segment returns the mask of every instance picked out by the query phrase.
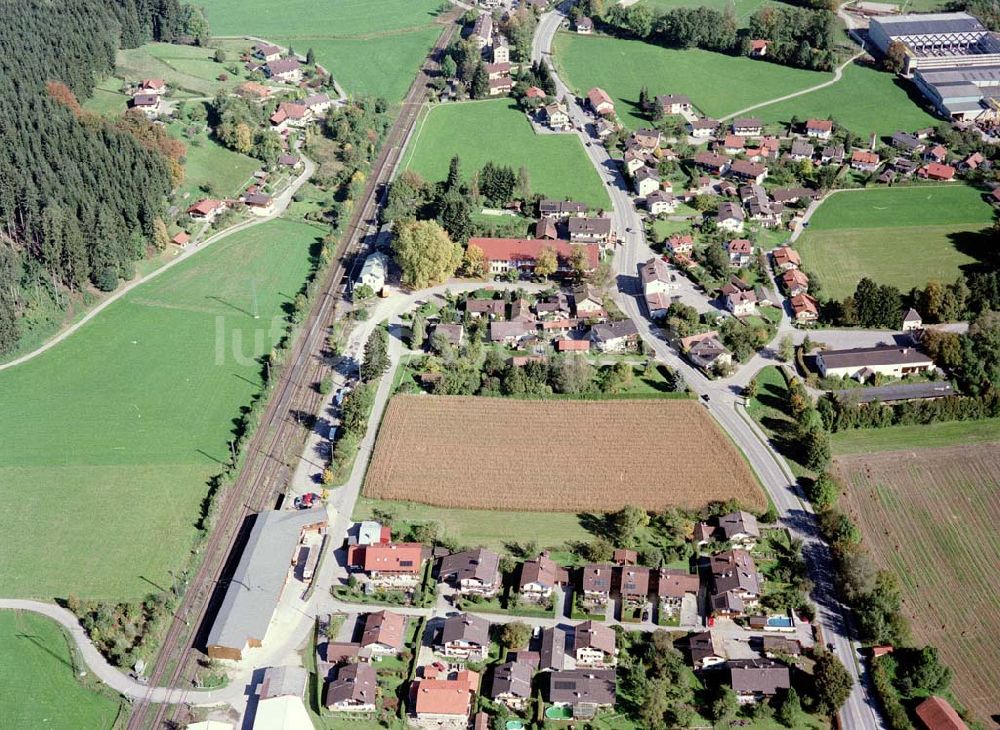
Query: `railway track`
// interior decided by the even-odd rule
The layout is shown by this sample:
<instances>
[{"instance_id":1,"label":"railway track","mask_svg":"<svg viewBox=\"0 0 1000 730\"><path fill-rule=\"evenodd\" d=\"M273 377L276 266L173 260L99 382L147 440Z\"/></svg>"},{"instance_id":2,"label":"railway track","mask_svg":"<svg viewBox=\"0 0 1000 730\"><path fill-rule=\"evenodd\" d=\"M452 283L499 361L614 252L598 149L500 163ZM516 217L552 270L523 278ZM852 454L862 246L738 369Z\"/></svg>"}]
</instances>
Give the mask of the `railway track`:
<instances>
[{"instance_id":1,"label":"railway track","mask_svg":"<svg viewBox=\"0 0 1000 730\"><path fill-rule=\"evenodd\" d=\"M289 455L291 447L300 446L306 435L299 416L316 414L324 398L312 387L328 370L323 355L326 335L335 319L349 264L376 223L381 191L392 178L426 97L430 74L437 70L441 51L448 46L457 28L454 12L444 18L446 25L406 94L399 115L386 136L363 193L364 204L354 210L335 256L337 263L327 275L266 408L253 438L248 443L245 462L234 485L219 495L220 505L216 524L203 548L204 558L175 613L149 677L150 687L167 686L181 689L192 687L197 668L196 639L208 614L223 571L238 541L247 516L275 506L279 491L292 475ZM165 720L173 718L183 702L183 694L178 705L154 704L147 699L136 701L128 725L129 730L161 729Z\"/></svg>"}]
</instances>

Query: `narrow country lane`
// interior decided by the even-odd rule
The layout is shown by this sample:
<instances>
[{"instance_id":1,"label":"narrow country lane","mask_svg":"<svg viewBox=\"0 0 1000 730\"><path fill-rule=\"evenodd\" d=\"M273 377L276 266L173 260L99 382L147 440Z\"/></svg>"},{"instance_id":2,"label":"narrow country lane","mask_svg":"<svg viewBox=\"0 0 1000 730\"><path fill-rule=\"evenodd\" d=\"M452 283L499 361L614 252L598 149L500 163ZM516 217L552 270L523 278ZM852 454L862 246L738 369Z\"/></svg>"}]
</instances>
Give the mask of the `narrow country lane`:
<instances>
[{"instance_id":1,"label":"narrow country lane","mask_svg":"<svg viewBox=\"0 0 1000 730\"><path fill-rule=\"evenodd\" d=\"M842 726L850 730L881 730L883 726L864 666L859 659L857 643L852 641L846 610L837 597L833 581L832 559L828 545L820 538L811 505L800 494L794 478L782 457L773 450L764 434L746 413L740 386L725 379L710 380L680 357L670 346L659 329L653 327L640 308L639 300L638 265L654 254L645 239L643 226L618 165L610 159L605 149L586 131L593 128L591 118L577 102L570 105L569 113L591 159L607 188L612 201L613 228L624 238L624 245L617 247L614 256L614 269L619 284L615 296L623 312L635 321L642 337L661 360L681 373L692 390L701 397L704 405L744 453L775 505L783 525L804 542L804 553L815 588L811 596L817 605L817 621L822 628L824 637L855 680L854 688L841 713ZM548 60L559 98L577 98L560 77L550 57L554 36L565 20L569 3L564 3L540 18L532 49L533 61Z\"/></svg>"}]
</instances>

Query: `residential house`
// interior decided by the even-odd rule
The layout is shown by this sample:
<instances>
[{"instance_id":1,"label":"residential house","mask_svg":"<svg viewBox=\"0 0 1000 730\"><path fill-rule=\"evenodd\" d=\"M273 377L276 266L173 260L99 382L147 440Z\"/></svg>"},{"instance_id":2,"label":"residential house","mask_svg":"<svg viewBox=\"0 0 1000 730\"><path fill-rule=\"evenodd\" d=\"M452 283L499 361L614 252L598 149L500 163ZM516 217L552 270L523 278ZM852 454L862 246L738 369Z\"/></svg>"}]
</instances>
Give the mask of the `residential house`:
<instances>
[{"instance_id":1,"label":"residential house","mask_svg":"<svg viewBox=\"0 0 1000 730\"><path fill-rule=\"evenodd\" d=\"M706 370L711 370L718 366L727 366L732 363L732 356L719 337L718 332L713 330L680 339L681 349L693 364Z\"/></svg>"},{"instance_id":2,"label":"residential house","mask_svg":"<svg viewBox=\"0 0 1000 730\"><path fill-rule=\"evenodd\" d=\"M733 162L729 157L712 152L703 151L694 155L693 160L695 165L699 168L716 175L721 175L727 172Z\"/></svg>"},{"instance_id":3,"label":"residential house","mask_svg":"<svg viewBox=\"0 0 1000 730\"><path fill-rule=\"evenodd\" d=\"M183 248L185 246L190 242L190 235L184 231L180 231L171 239L171 243Z\"/></svg>"},{"instance_id":4,"label":"residential house","mask_svg":"<svg viewBox=\"0 0 1000 730\"><path fill-rule=\"evenodd\" d=\"M934 362L927 354L911 346L879 345L875 347L820 351L816 355L816 365L823 377L848 377L866 380L876 375L900 378L913 374L928 372L934 370Z\"/></svg>"},{"instance_id":5,"label":"residential house","mask_svg":"<svg viewBox=\"0 0 1000 730\"><path fill-rule=\"evenodd\" d=\"M774 696L781 690L787 690L790 686L790 675L788 665L769 659L740 659L727 662L731 685L740 704L748 704L767 700Z\"/></svg>"},{"instance_id":6,"label":"residential house","mask_svg":"<svg viewBox=\"0 0 1000 730\"><path fill-rule=\"evenodd\" d=\"M252 81L248 81L239 85L236 90L237 94L245 98L261 102L265 101L270 98L273 93L272 89L262 84Z\"/></svg>"},{"instance_id":7,"label":"residential house","mask_svg":"<svg viewBox=\"0 0 1000 730\"><path fill-rule=\"evenodd\" d=\"M254 45L253 56L266 63L281 59L281 50L278 46L264 42L260 42Z\"/></svg>"},{"instance_id":8,"label":"residential house","mask_svg":"<svg viewBox=\"0 0 1000 730\"><path fill-rule=\"evenodd\" d=\"M641 128L633 132L628 142L646 152L652 152L659 148L661 141L661 134L659 130L647 128Z\"/></svg>"},{"instance_id":9,"label":"residential house","mask_svg":"<svg viewBox=\"0 0 1000 730\"><path fill-rule=\"evenodd\" d=\"M470 297L466 299L465 308L471 318L476 319L484 316L491 320L496 319L504 319L506 308L505 301L498 299L479 299Z\"/></svg>"},{"instance_id":10,"label":"residential house","mask_svg":"<svg viewBox=\"0 0 1000 730\"><path fill-rule=\"evenodd\" d=\"M750 44L750 56L754 58L761 58L767 55L769 41L765 39L751 39Z\"/></svg>"},{"instance_id":11,"label":"residential house","mask_svg":"<svg viewBox=\"0 0 1000 730\"><path fill-rule=\"evenodd\" d=\"M549 702L558 707L570 707L574 718L585 719L594 717L599 709L613 707L616 701L616 674L614 669L594 669L586 668L551 672L546 694Z\"/></svg>"},{"instance_id":12,"label":"residential house","mask_svg":"<svg viewBox=\"0 0 1000 730\"><path fill-rule=\"evenodd\" d=\"M304 106L309 109L313 119L320 119L334 104L334 100L324 93L316 93L308 96L301 101Z\"/></svg>"},{"instance_id":13,"label":"residential house","mask_svg":"<svg viewBox=\"0 0 1000 730\"><path fill-rule=\"evenodd\" d=\"M978 169L986 160L984 156L979 152L974 152L959 164L959 169L966 171L973 171Z\"/></svg>"},{"instance_id":14,"label":"residential house","mask_svg":"<svg viewBox=\"0 0 1000 730\"><path fill-rule=\"evenodd\" d=\"M677 255L682 254L687 255L692 253L693 249L693 236L690 234L681 234L673 234L666 240L665 245L670 254Z\"/></svg>"},{"instance_id":15,"label":"residential house","mask_svg":"<svg viewBox=\"0 0 1000 730\"><path fill-rule=\"evenodd\" d=\"M489 634L491 622L475 614L462 613L451 616L445 619L441 632L439 643L436 650L446 656L466 659L472 661L482 661L488 653L490 644Z\"/></svg>"},{"instance_id":16,"label":"residential house","mask_svg":"<svg viewBox=\"0 0 1000 730\"><path fill-rule=\"evenodd\" d=\"M718 205L716 219L718 227L724 230L739 232L743 230L745 218L742 208L734 202L723 202Z\"/></svg>"},{"instance_id":17,"label":"residential house","mask_svg":"<svg viewBox=\"0 0 1000 730\"><path fill-rule=\"evenodd\" d=\"M488 80L488 90L489 96L499 96L510 93L512 91L514 84L513 80L509 76L498 78Z\"/></svg>"},{"instance_id":18,"label":"residential house","mask_svg":"<svg viewBox=\"0 0 1000 730\"><path fill-rule=\"evenodd\" d=\"M645 197L645 205L650 214L655 216L672 213L676 210L677 202L674 196L661 190L654 190Z\"/></svg>"},{"instance_id":19,"label":"residential house","mask_svg":"<svg viewBox=\"0 0 1000 730\"><path fill-rule=\"evenodd\" d=\"M953 181L957 170L950 165L931 162L920 168L917 172L918 177L938 181Z\"/></svg>"},{"instance_id":20,"label":"residential house","mask_svg":"<svg viewBox=\"0 0 1000 730\"><path fill-rule=\"evenodd\" d=\"M423 546L418 543L390 543L349 546L347 559L349 567L362 571L368 575L370 582L377 586L399 588L414 588L419 582L423 557Z\"/></svg>"},{"instance_id":21,"label":"residential house","mask_svg":"<svg viewBox=\"0 0 1000 730\"><path fill-rule=\"evenodd\" d=\"M689 96L681 95L667 94L657 96L655 100L663 115L675 115L692 112L692 107Z\"/></svg>"},{"instance_id":22,"label":"residential house","mask_svg":"<svg viewBox=\"0 0 1000 730\"><path fill-rule=\"evenodd\" d=\"M445 679L434 677L415 680L411 685L410 696L412 713L421 724L434 725L452 725L466 722L469 714L472 698L478 688L479 674L470 670L463 670L456 673L454 678Z\"/></svg>"},{"instance_id":23,"label":"residential house","mask_svg":"<svg viewBox=\"0 0 1000 730\"><path fill-rule=\"evenodd\" d=\"M638 346L639 336L635 323L630 318L619 322L595 324L591 329L590 338L599 352L621 353L633 350Z\"/></svg>"},{"instance_id":24,"label":"residential house","mask_svg":"<svg viewBox=\"0 0 1000 730\"><path fill-rule=\"evenodd\" d=\"M657 168L658 160L653 154L638 147L633 147L626 150L623 156L623 163L626 171L629 175L633 175L639 170L644 167L648 167L654 170Z\"/></svg>"},{"instance_id":25,"label":"residential house","mask_svg":"<svg viewBox=\"0 0 1000 730\"><path fill-rule=\"evenodd\" d=\"M661 179L658 172L652 168L644 166L637 170L633 177L633 183L636 194L640 197L644 197L659 189L661 184Z\"/></svg>"},{"instance_id":26,"label":"residential house","mask_svg":"<svg viewBox=\"0 0 1000 730\"><path fill-rule=\"evenodd\" d=\"M917 716L926 730L968 730L968 727L948 701L938 696L931 696L919 703L915 710Z\"/></svg>"},{"instance_id":27,"label":"residential house","mask_svg":"<svg viewBox=\"0 0 1000 730\"><path fill-rule=\"evenodd\" d=\"M587 603L596 606L603 606L609 601L612 584L613 570L610 564L587 564L581 570L580 588L584 599Z\"/></svg>"},{"instance_id":28,"label":"residential house","mask_svg":"<svg viewBox=\"0 0 1000 730\"><path fill-rule=\"evenodd\" d=\"M581 16L576 19L575 26L576 32L580 34L592 34L594 27L593 21L589 17Z\"/></svg>"},{"instance_id":29,"label":"residential house","mask_svg":"<svg viewBox=\"0 0 1000 730\"><path fill-rule=\"evenodd\" d=\"M530 86L525 93L525 98L531 99L544 100L546 96L545 92L540 88L536 86Z\"/></svg>"},{"instance_id":30,"label":"residential house","mask_svg":"<svg viewBox=\"0 0 1000 730\"><path fill-rule=\"evenodd\" d=\"M555 341L556 352L589 352L591 344L589 340L579 340L564 338L560 338Z\"/></svg>"},{"instance_id":31,"label":"residential house","mask_svg":"<svg viewBox=\"0 0 1000 730\"><path fill-rule=\"evenodd\" d=\"M520 296L511 303L509 321L529 323L533 325L536 321L536 317L531 308L527 300Z\"/></svg>"},{"instance_id":32,"label":"residential house","mask_svg":"<svg viewBox=\"0 0 1000 730\"><path fill-rule=\"evenodd\" d=\"M227 202L213 199L203 199L194 204L187 209L187 213L192 219L205 221L211 223L223 212L228 208Z\"/></svg>"},{"instance_id":33,"label":"residential house","mask_svg":"<svg viewBox=\"0 0 1000 730\"><path fill-rule=\"evenodd\" d=\"M748 609L757 605L761 594L761 579L753 559L747 550L735 549L714 555L710 558L709 565L712 578L711 608L714 615L740 616Z\"/></svg>"},{"instance_id":34,"label":"residential house","mask_svg":"<svg viewBox=\"0 0 1000 730\"><path fill-rule=\"evenodd\" d=\"M477 47L481 51L491 44L493 33L493 19L490 13L486 12L479 15L474 22L470 33L468 37Z\"/></svg>"},{"instance_id":35,"label":"residential house","mask_svg":"<svg viewBox=\"0 0 1000 730\"><path fill-rule=\"evenodd\" d=\"M742 117L734 119L731 126L733 134L740 136L759 136L763 134L763 123L760 119L751 117Z\"/></svg>"},{"instance_id":36,"label":"residential house","mask_svg":"<svg viewBox=\"0 0 1000 730\"><path fill-rule=\"evenodd\" d=\"M805 124L805 130L807 137L826 140L832 136L833 128L833 122L830 120L808 119Z\"/></svg>"},{"instance_id":37,"label":"residential house","mask_svg":"<svg viewBox=\"0 0 1000 730\"><path fill-rule=\"evenodd\" d=\"M920 315L914 308L909 308L904 315L902 323L902 332L910 332L922 329L923 323Z\"/></svg>"},{"instance_id":38,"label":"residential house","mask_svg":"<svg viewBox=\"0 0 1000 730\"><path fill-rule=\"evenodd\" d=\"M790 304L792 308L795 321L799 323L809 323L818 320L819 314L818 303L816 299L807 294L800 294L790 298Z\"/></svg>"},{"instance_id":39,"label":"residential house","mask_svg":"<svg viewBox=\"0 0 1000 730\"><path fill-rule=\"evenodd\" d=\"M129 103L131 108L139 110L145 116L149 119L154 119L167 111L167 107L160 97L152 94L137 94L130 99Z\"/></svg>"},{"instance_id":40,"label":"residential house","mask_svg":"<svg viewBox=\"0 0 1000 730\"><path fill-rule=\"evenodd\" d=\"M867 150L857 149L853 151L850 164L852 169L868 172L873 172L879 167L881 160L878 154Z\"/></svg>"},{"instance_id":41,"label":"residential house","mask_svg":"<svg viewBox=\"0 0 1000 730\"><path fill-rule=\"evenodd\" d=\"M719 121L708 118L700 118L687 123L686 127L690 136L697 139L705 139L713 137L720 125Z\"/></svg>"},{"instance_id":42,"label":"residential house","mask_svg":"<svg viewBox=\"0 0 1000 730\"><path fill-rule=\"evenodd\" d=\"M621 125L616 122L611 118L607 117L601 117L596 122L595 127L597 136L600 140L604 140L611 135L616 133L621 129Z\"/></svg>"},{"instance_id":43,"label":"residential house","mask_svg":"<svg viewBox=\"0 0 1000 730\"><path fill-rule=\"evenodd\" d=\"M774 266L781 271L786 271L790 269L797 269L801 264L800 256L797 251L788 246L782 246L774 249L772 253L772 258Z\"/></svg>"},{"instance_id":44,"label":"residential house","mask_svg":"<svg viewBox=\"0 0 1000 730\"><path fill-rule=\"evenodd\" d=\"M551 670L558 671L567 669L567 658L566 654L567 632L559 626L542 628L540 641L539 660L540 669L547 671Z\"/></svg>"},{"instance_id":45,"label":"residential house","mask_svg":"<svg viewBox=\"0 0 1000 730\"><path fill-rule=\"evenodd\" d=\"M588 209L586 205L577 201L544 199L539 202L539 218L559 219L572 216L581 217L586 216Z\"/></svg>"},{"instance_id":46,"label":"residential house","mask_svg":"<svg viewBox=\"0 0 1000 730\"><path fill-rule=\"evenodd\" d=\"M587 621L576 626L574 633L573 652L577 667L597 667L602 668L615 666L617 659L616 634L612 628L602 623L591 621Z\"/></svg>"},{"instance_id":47,"label":"residential house","mask_svg":"<svg viewBox=\"0 0 1000 730\"><path fill-rule=\"evenodd\" d=\"M895 148L910 154L920 154L925 148L923 142L916 136L905 132L897 131L892 135L891 144Z\"/></svg>"},{"instance_id":48,"label":"residential house","mask_svg":"<svg viewBox=\"0 0 1000 730\"><path fill-rule=\"evenodd\" d=\"M573 312L575 317L582 319L602 319L606 317L602 294L597 288L590 284L583 284L574 288L572 292L573 300Z\"/></svg>"},{"instance_id":49,"label":"residential house","mask_svg":"<svg viewBox=\"0 0 1000 730\"><path fill-rule=\"evenodd\" d=\"M571 243L592 244L603 246L609 245L613 239L611 219L606 217L573 217L567 220L567 229Z\"/></svg>"},{"instance_id":50,"label":"residential house","mask_svg":"<svg viewBox=\"0 0 1000 730\"><path fill-rule=\"evenodd\" d=\"M492 275L504 274L511 269L522 271L532 271L541 252L546 248L552 249L557 256L557 273L566 273L571 271L574 252L583 250L586 270L593 270L597 268L599 260L598 246L590 244L571 244L565 241L554 241L535 239L471 238L468 244L479 247L483 251L488 268L488 272Z\"/></svg>"},{"instance_id":51,"label":"residential house","mask_svg":"<svg viewBox=\"0 0 1000 730\"><path fill-rule=\"evenodd\" d=\"M608 94L602 89L598 87L594 87L589 90L587 94L587 102L590 108L594 113L602 116L613 115L615 111L614 104Z\"/></svg>"},{"instance_id":52,"label":"residential house","mask_svg":"<svg viewBox=\"0 0 1000 730\"><path fill-rule=\"evenodd\" d=\"M384 253L377 251L368 255L365 260L358 277L357 282L358 286L364 285L370 287L372 291L378 293L384 288L388 275L390 260L388 256Z\"/></svg>"},{"instance_id":53,"label":"residential house","mask_svg":"<svg viewBox=\"0 0 1000 730\"><path fill-rule=\"evenodd\" d=\"M733 292L723 295L723 300L725 308L737 317L749 316L756 313L757 309L757 302L755 293L751 290Z\"/></svg>"},{"instance_id":54,"label":"residential house","mask_svg":"<svg viewBox=\"0 0 1000 730\"><path fill-rule=\"evenodd\" d=\"M487 64L484 66L489 80L493 80L509 78L511 74L512 66L509 62L496 62Z\"/></svg>"},{"instance_id":55,"label":"residential house","mask_svg":"<svg viewBox=\"0 0 1000 730\"><path fill-rule=\"evenodd\" d=\"M705 631L690 635L687 640L687 644L692 664L695 670L701 670L722 664L726 661L726 655L724 651L722 642L712 631Z\"/></svg>"},{"instance_id":56,"label":"residential house","mask_svg":"<svg viewBox=\"0 0 1000 730\"><path fill-rule=\"evenodd\" d=\"M448 555L442 558L439 571L439 579L450 583L462 594L470 594L492 596L501 588L501 579L499 567L500 559L499 554L484 548L478 548Z\"/></svg>"},{"instance_id":57,"label":"residential house","mask_svg":"<svg viewBox=\"0 0 1000 730\"><path fill-rule=\"evenodd\" d=\"M745 143L745 138L734 134L727 134L720 146L728 155L736 155L744 152L746 146Z\"/></svg>"},{"instance_id":58,"label":"residential house","mask_svg":"<svg viewBox=\"0 0 1000 730\"><path fill-rule=\"evenodd\" d=\"M360 662L341 666L337 671L336 679L327 684L324 696L324 706L331 711L341 713L370 713L375 711L378 688L376 672L371 664Z\"/></svg>"},{"instance_id":59,"label":"residential house","mask_svg":"<svg viewBox=\"0 0 1000 730\"><path fill-rule=\"evenodd\" d=\"M815 153L815 149L811 143L805 139L797 138L792 143L789 153L790 158L797 161L807 160L811 160Z\"/></svg>"},{"instance_id":60,"label":"residential house","mask_svg":"<svg viewBox=\"0 0 1000 730\"><path fill-rule=\"evenodd\" d=\"M242 200L253 215L264 216L269 216L273 211L273 198L269 195L259 192L248 192L242 196Z\"/></svg>"},{"instance_id":61,"label":"residential house","mask_svg":"<svg viewBox=\"0 0 1000 730\"><path fill-rule=\"evenodd\" d=\"M398 655L403 650L405 629L407 621L406 616L385 610L367 614L364 621L360 644L365 655L373 657L390 656Z\"/></svg>"},{"instance_id":62,"label":"residential house","mask_svg":"<svg viewBox=\"0 0 1000 730\"><path fill-rule=\"evenodd\" d=\"M503 344L509 347L514 347L527 338L535 334L536 328L533 323L501 321L491 321L489 327L489 338L491 342Z\"/></svg>"},{"instance_id":63,"label":"residential house","mask_svg":"<svg viewBox=\"0 0 1000 730\"><path fill-rule=\"evenodd\" d=\"M277 164L282 167L294 169L301 165L301 159L296 155L285 152L279 156Z\"/></svg>"},{"instance_id":64,"label":"residential house","mask_svg":"<svg viewBox=\"0 0 1000 730\"><path fill-rule=\"evenodd\" d=\"M753 261L753 246L752 242L746 239L738 238L729 241L726 245L726 249L729 254L730 260L730 264L740 269L745 268Z\"/></svg>"},{"instance_id":65,"label":"residential house","mask_svg":"<svg viewBox=\"0 0 1000 730\"><path fill-rule=\"evenodd\" d=\"M557 587L568 582L568 573L552 560L547 552L543 552L537 559L525 561L521 567L518 585L518 590L522 598L531 602L539 603L551 597Z\"/></svg>"},{"instance_id":66,"label":"residential house","mask_svg":"<svg viewBox=\"0 0 1000 730\"><path fill-rule=\"evenodd\" d=\"M696 525L694 532L694 540L700 547L712 542L730 542L734 545L746 549L752 548L760 538L760 532L756 517L750 513L742 511L732 513L716 517L706 522L701 522Z\"/></svg>"},{"instance_id":67,"label":"residential house","mask_svg":"<svg viewBox=\"0 0 1000 730\"><path fill-rule=\"evenodd\" d=\"M650 591L650 582L651 568L631 565L622 567L619 572L619 592L624 602L631 605L642 606L647 602Z\"/></svg>"},{"instance_id":68,"label":"residential house","mask_svg":"<svg viewBox=\"0 0 1000 730\"><path fill-rule=\"evenodd\" d=\"M772 659L778 658L782 656L796 657L801 655L802 651L800 641L783 636L766 635L762 637L761 647L765 657Z\"/></svg>"},{"instance_id":69,"label":"residential house","mask_svg":"<svg viewBox=\"0 0 1000 730\"><path fill-rule=\"evenodd\" d=\"M614 564L618 566L625 566L636 565L638 561L638 553L636 550L624 548L615 548L612 559Z\"/></svg>"},{"instance_id":70,"label":"residential house","mask_svg":"<svg viewBox=\"0 0 1000 730\"><path fill-rule=\"evenodd\" d=\"M641 266L639 273L644 295L648 298L652 294L666 293L677 288L667 263L661 258L655 255Z\"/></svg>"},{"instance_id":71,"label":"residential house","mask_svg":"<svg viewBox=\"0 0 1000 730\"><path fill-rule=\"evenodd\" d=\"M814 200L821 196L819 191L810 188L802 187L794 187L790 188L781 188L772 190L771 195L774 201L783 204L793 204L797 203L801 200Z\"/></svg>"},{"instance_id":72,"label":"residential house","mask_svg":"<svg viewBox=\"0 0 1000 730\"><path fill-rule=\"evenodd\" d=\"M564 105L560 103L552 103L544 106L542 110L543 118L550 129L559 131L571 128L571 120Z\"/></svg>"},{"instance_id":73,"label":"residential house","mask_svg":"<svg viewBox=\"0 0 1000 730\"><path fill-rule=\"evenodd\" d=\"M298 84L302 79L302 70L298 60L294 58L284 58L268 62L264 67L265 73L267 77L275 81L285 83Z\"/></svg>"},{"instance_id":74,"label":"residential house","mask_svg":"<svg viewBox=\"0 0 1000 730\"><path fill-rule=\"evenodd\" d=\"M658 598L660 612L675 616L680 611L683 600L687 595L696 597L700 589L700 580L698 575L682 569L674 569L660 568L656 574L656 594Z\"/></svg>"},{"instance_id":75,"label":"residential house","mask_svg":"<svg viewBox=\"0 0 1000 730\"><path fill-rule=\"evenodd\" d=\"M167 85L164 79L152 78L154 79L145 79L140 82L137 88L137 94L141 94L161 96L167 93Z\"/></svg>"},{"instance_id":76,"label":"residential house","mask_svg":"<svg viewBox=\"0 0 1000 730\"><path fill-rule=\"evenodd\" d=\"M535 305L535 311L539 318L547 320L566 320L570 319L572 313L568 297L564 292L560 291L555 294L545 299L537 301Z\"/></svg>"},{"instance_id":77,"label":"residential house","mask_svg":"<svg viewBox=\"0 0 1000 730\"><path fill-rule=\"evenodd\" d=\"M925 150L923 157L925 161L940 163L947 163L948 151L943 145L935 145Z\"/></svg>"},{"instance_id":78,"label":"residential house","mask_svg":"<svg viewBox=\"0 0 1000 730\"><path fill-rule=\"evenodd\" d=\"M731 162L728 170L728 174L742 180L750 180L757 184L761 184L768 174L768 167L748 160L742 160L738 159Z\"/></svg>"},{"instance_id":79,"label":"residential house","mask_svg":"<svg viewBox=\"0 0 1000 730\"><path fill-rule=\"evenodd\" d=\"M493 667L490 688L487 694L490 699L504 705L513 711L519 711L525 708L531 697L531 685L534 672L530 665L513 661L509 661Z\"/></svg>"},{"instance_id":80,"label":"residential house","mask_svg":"<svg viewBox=\"0 0 1000 730\"><path fill-rule=\"evenodd\" d=\"M491 56L493 64L510 63L510 45L505 36L496 34L493 39L493 44L491 50Z\"/></svg>"},{"instance_id":81,"label":"residential house","mask_svg":"<svg viewBox=\"0 0 1000 730\"><path fill-rule=\"evenodd\" d=\"M845 151L843 145L838 144L830 145L823 148L820 154L820 162L823 164L842 164L845 156Z\"/></svg>"},{"instance_id":82,"label":"residential house","mask_svg":"<svg viewBox=\"0 0 1000 730\"><path fill-rule=\"evenodd\" d=\"M783 273L779 278L782 283L789 296L794 296L800 294L807 293L809 288L809 278L805 273L796 268L790 268Z\"/></svg>"}]
</instances>

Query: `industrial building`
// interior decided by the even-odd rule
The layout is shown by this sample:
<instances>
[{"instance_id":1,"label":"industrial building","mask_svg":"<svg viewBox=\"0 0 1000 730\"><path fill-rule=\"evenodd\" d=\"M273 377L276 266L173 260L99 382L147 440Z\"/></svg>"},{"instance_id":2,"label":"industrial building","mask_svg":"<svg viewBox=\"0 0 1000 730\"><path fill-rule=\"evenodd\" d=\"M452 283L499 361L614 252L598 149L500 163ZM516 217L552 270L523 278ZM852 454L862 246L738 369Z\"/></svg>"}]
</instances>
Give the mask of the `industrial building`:
<instances>
[{"instance_id":1,"label":"industrial building","mask_svg":"<svg viewBox=\"0 0 1000 730\"><path fill-rule=\"evenodd\" d=\"M918 88L942 116L956 121L986 121L1000 117L1000 36L990 32L975 16L962 12L949 13L913 14L871 19L868 38L885 54L893 42L901 43L905 48L903 74L911 77Z\"/></svg>"}]
</instances>

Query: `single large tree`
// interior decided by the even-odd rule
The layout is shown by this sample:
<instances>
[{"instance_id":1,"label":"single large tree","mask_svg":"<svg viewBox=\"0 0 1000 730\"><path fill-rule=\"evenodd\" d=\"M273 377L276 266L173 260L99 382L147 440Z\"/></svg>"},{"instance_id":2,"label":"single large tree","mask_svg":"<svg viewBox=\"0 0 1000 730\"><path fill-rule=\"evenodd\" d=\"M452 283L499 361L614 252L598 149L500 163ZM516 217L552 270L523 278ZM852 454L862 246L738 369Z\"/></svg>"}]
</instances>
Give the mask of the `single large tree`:
<instances>
[{"instance_id":1,"label":"single large tree","mask_svg":"<svg viewBox=\"0 0 1000 730\"><path fill-rule=\"evenodd\" d=\"M402 271L402 280L404 284L415 289L420 289L437 284L452 276L462 261L462 248L451 240L446 231L435 221L407 221L397 225L393 248L396 261Z\"/></svg>"},{"instance_id":2,"label":"single large tree","mask_svg":"<svg viewBox=\"0 0 1000 730\"><path fill-rule=\"evenodd\" d=\"M853 679L838 658L831 652L822 652L817 659L813 671L817 705L820 711L830 715L835 714L849 697L853 684Z\"/></svg>"}]
</instances>

